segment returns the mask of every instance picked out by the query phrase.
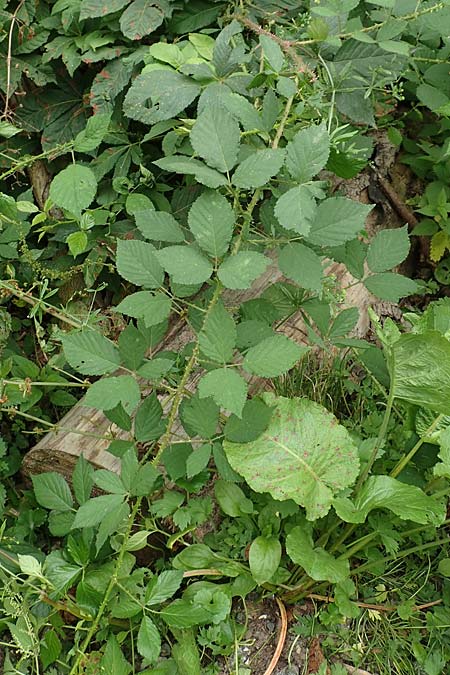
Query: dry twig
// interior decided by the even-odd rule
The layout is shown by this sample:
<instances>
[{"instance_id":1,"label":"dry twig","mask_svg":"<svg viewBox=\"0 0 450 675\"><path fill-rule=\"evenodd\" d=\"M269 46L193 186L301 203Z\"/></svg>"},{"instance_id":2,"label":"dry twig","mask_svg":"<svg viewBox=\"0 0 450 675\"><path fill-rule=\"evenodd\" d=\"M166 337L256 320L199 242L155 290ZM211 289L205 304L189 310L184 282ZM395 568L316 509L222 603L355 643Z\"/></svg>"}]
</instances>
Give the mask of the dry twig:
<instances>
[{"instance_id":1,"label":"dry twig","mask_svg":"<svg viewBox=\"0 0 450 675\"><path fill-rule=\"evenodd\" d=\"M281 624L280 631L276 648L272 658L266 670L263 675L271 675L276 667L282 652L285 643L287 632L287 615L286 610L284 605L279 598L276 597L275 599L278 605L280 613Z\"/></svg>"}]
</instances>

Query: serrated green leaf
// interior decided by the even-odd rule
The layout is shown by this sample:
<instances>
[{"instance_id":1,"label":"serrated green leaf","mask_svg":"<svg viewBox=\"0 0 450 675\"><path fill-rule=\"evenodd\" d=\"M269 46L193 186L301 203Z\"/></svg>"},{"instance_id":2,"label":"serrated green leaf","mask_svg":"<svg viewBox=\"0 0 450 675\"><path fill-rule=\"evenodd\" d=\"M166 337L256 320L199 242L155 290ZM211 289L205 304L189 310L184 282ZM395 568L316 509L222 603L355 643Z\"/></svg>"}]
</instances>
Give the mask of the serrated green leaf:
<instances>
[{"instance_id":1,"label":"serrated green leaf","mask_svg":"<svg viewBox=\"0 0 450 675\"><path fill-rule=\"evenodd\" d=\"M258 150L253 154L238 165L233 175L232 180L233 184L238 187L247 189L261 187L267 184L280 170L284 162L284 150L279 149L268 149Z\"/></svg>"},{"instance_id":2,"label":"serrated green leaf","mask_svg":"<svg viewBox=\"0 0 450 675\"><path fill-rule=\"evenodd\" d=\"M313 125L305 129L300 130L288 144L286 148L286 166L293 179L301 183L309 181L321 171L327 163L330 151L330 141L328 132L325 123L318 125Z\"/></svg>"},{"instance_id":3,"label":"serrated green leaf","mask_svg":"<svg viewBox=\"0 0 450 675\"><path fill-rule=\"evenodd\" d=\"M203 376L199 383L198 390L200 398L212 397L216 404L235 414L240 417L246 400L248 387L242 376L233 369L229 368L221 368L209 372Z\"/></svg>"},{"instance_id":4,"label":"serrated green leaf","mask_svg":"<svg viewBox=\"0 0 450 675\"><path fill-rule=\"evenodd\" d=\"M389 510L396 514L399 518L423 524L430 523L438 527L445 518L445 507L432 496L427 495L418 487L404 483L389 476L380 475L369 477L353 502L347 498L338 498L334 500L333 505L339 517L346 522L355 523L363 523L372 510L380 508Z\"/></svg>"},{"instance_id":5,"label":"serrated green leaf","mask_svg":"<svg viewBox=\"0 0 450 675\"><path fill-rule=\"evenodd\" d=\"M55 204L68 211L79 218L83 210L89 207L95 196L97 189L97 180L92 170L87 167L76 164L71 164L61 171L54 177L50 186L49 197Z\"/></svg>"},{"instance_id":6,"label":"serrated green leaf","mask_svg":"<svg viewBox=\"0 0 450 675\"><path fill-rule=\"evenodd\" d=\"M88 241L87 234L83 231L79 230L68 235L66 242L68 245L70 252L74 258L85 251Z\"/></svg>"},{"instance_id":7,"label":"serrated green leaf","mask_svg":"<svg viewBox=\"0 0 450 675\"><path fill-rule=\"evenodd\" d=\"M137 638L137 649L140 655L146 659L149 663L153 663L158 659L161 649L161 637L158 630L152 620L148 616L144 615L142 619Z\"/></svg>"},{"instance_id":8,"label":"serrated green leaf","mask_svg":"<svg viewBox=\"0 0 450 675\"><path fill-rule=\"evenodd\" d=\"M276 334L263 340L253 347L249 349L245 357L243 364L244 369L253 374L263 377L276 377L286 372L290 369L309 351L309 347L302 346L297 344L285 336L280 334Z\"/></svg>"},{"instance_id":9,"label":"serrated green leaf","mask_svg":"<svg viewBox=\"0 0 450 675\"><path fill-rule=\"evenodd\" d=\"M249 550L249 566L253 577L258 584L263 584L269 582L277 570L281 560L282 549L279 540L274 537L268 537L260 536L253 540Z\"/></svg>"},{"instance_id":10,"label":"serrated green leaf","mask_svg":"<svg viewBox=\"0 0 450 675\"><path fill-rule=\"evenodd\" d=\"M274 211L276 217L282 226L287 229L292 230L303 236L307 236L310 230L316 211L316 204L315 200L307 186L300 185L290 189L286 192L277 200Z\"/></svg>"},{"instance_id":11,"label":"serrated green leaf","mask_svg":"<svg viewBox=\"0 0 450 675\"><path fill-rule=\"evenodd\" d=\"M372 272L384 272L391 269L404 261L408 254L410 247L410 242L408 232L408 226L395 229L383 230L379 232L370 243L367 256L367 262L369 267Z\"/></svg>"},{"instance_id":12,"label":"serrated green leaf","mask_svg":"<svg viewBox=\"0 0 450 675\"><path fill-rule=\"evenodd\" d=\"M214 191L206 191L195 200L188 214L188 223L191 231L200 247L207 253L216 258L222 257L227 251L233 233L235 221L235 216L232 208L228 200L219 193Z\"/></svg>"},{"instance_id":13,"label":"serrated green leaf","mask_svg":"<svg viewBox=\"0 0 450 675\"><path fill-rule=\"evenodd\" d=\"M65 356L70 366L82 374L91 375L102 375L110 373L117 369L120 364L120 355L115 345L102 335L92 330L86 330L79 332L74 332L63 336L62 341Z\"/></svg>"},{"instance_id":14,"label":"serrated green leaf","mask_svg":"<svg viewBox=\"0 0 450 675\"><path fill-rule=\"evenodd\" d=\"M294 281L303 288L314 291L320 291L322 286L323 269L321 260L317 254L309 248L299 243L295 243L287 245L279 252L278 263L280 269L285 276Z\"/></svg>"},{"instance_id":15,"label":"serrated green leaf","mask_svg":"<svg viewBox=\"0 0 450 675\"><path fill-rule=\"evenodd\" d=\"M214 105L202 112L197 119L190 134L190 139L195 152L211 167L224 173L230 171L236 163L240 142L240 132L238 124L228 110L218 105Z\"/></svg>"},{"instance_id":16,"label":"serrated green leaf","mask_svg":"<svg viewBox=\"0 0 450 675\"><path fill-rule=\"evenodd\" d=\"M209 279L213 271L211 263L201 253L191 246L187 245L185 246L173 246L167 247L158 251L157 255L159 262L175 283L186 284L193 284L202 283Z\"/></svg>"},{"instance_id":17,"label":"serrated green leaf","mask_svg":"<svg viewBox=\"0 0 450 675\"><path fill-rule=\"evenodd\" d=\"M123 502L123 494L110 494L92 498L80 506L75 516L72 529L90 527L97 525L106 517L106 515L115 511L120 507Z\"/></svg>"},{"instance_id":18,"label":"serrated green leaf","mask_svg":"<svg viewBox=\"0 0 450 675\"><path fill-rule=\"evenodd\" d=\"M162 285L164 278L164 272L158 260L156 250L152 244L136 240L117 240L116 264L118 273L125 279L139 286L152 289L157 288Z\"/></svg>"},{"instance_id":19,"label":"serrated green leaf","mask_svg":"<svg viewBox=\"0 0 450 675\"><path fill-rule=\"evenodd\" d=\"M114 634L111 634L108 639L101 662L101 666L105 673L112 675L129 675L132 669L131 667L125 658Z\"/></svg>"},{"instance_id":20,"label":"serrated green leaf","mask_svg":"<svg viewBox=\"0 0 450 675\"><path fill-rule=\"evenodd\" d=\"M266 35L260 35L259 40L264 53L264 56L270 66L274 71L278 73L282 69L284 61L284 55L279 45L270 37Z\"/></svg>"},{"instance_id":21,"label":"serrated green leaf","mask_svg":"<svg viewBox=\"0 0 450 675\"><path fill-rule=\"evenodd\" d=\"M165 424L162 419L163 411L160 403L155 393L153 392L145 398L139 407L135 419L135 438L140 442L144 442L158 439L164 432L165 428Z\"/></svg>"},{"instance_id":22,"label":"serrated green leaf","mask_svg":"<svg viewBox=\"0 0 450 675\"><path fill-rule=\"evenodd\" d=\"M373 207L370 205L363 204L344 197L332 197L323 201L318 207L307 238L311 243L321 246L338 246L354 238L365 226L365 219Z\"/></svg>"},{"instance_id":23,"label":"serrated green leaf","mask_svg":"<svg viewBox=\"0 0 450 675\"><path fill-rule=\"evenodd\" d=\"M123 34L131 40L140 40L145 36L155 31L162 23L165 17L161 4L152 0L134 0L121 15L120 20L120 27Z\"/></svg>"},{"instance_id":24,"label":"serrated green leaf","mask_svg":"<svg viewBox=\"0 0 450 675\"><path fill-rule=\"evenodd\" d=\"M111 118L111 113L98 113L89 118L85 129L76 136L74 144L74 150L78 152L90 152L95 149L100 145L108 131Z\"/></svg>"},{"instance_id":25,"label":"serrated green leaf","mask_svg":"<svg viewBox=\"0 0 450 675\"><path fill-rule=\"evenodd\" d=\"M55 472L46 472L32 477L33 486L36 499L38 503L48 509L64 512L72 509L73 505L73 498L69 487L65 479L59 474Z\"/></svg>"},{"instance_id":26,"label":"serrated green leaf","mask_svg":"<svg viewBox=\"0 0 450 675\"><path fill-rule=\"evenodd\" d=\"M174 359L161 357L162 358L155 358L149 361L146 361L137 371L139 376L149 380L157 382L165 375L169 372L174 363Z\"/></svg>"},{"instance_id":27,"label":"serrated green leaf","mask_svg":"<svg viewBox=\"0 0 450 675\"><path fill-rule=\"evenodd\" d=\"M335 417L321 406L306 399L289 399L266 393L262 396L266 404L275 408L268 429L257 439L249 443L224 442L224 450L233 469L243 476L252 489L258 492L269 492L275 500L291 499L306 508L307 518L311 521L326 515L336 494L353 484L359 472L358 452L347 430L338 424Z\"/></svg>"},{"instance_id":28,"label":"serrated green leaf","mask_svg":"<svg viewBox=\"0 0 450 675\"><path fill-rule=\"evenodd\" d=\"M149 210L147 211L139 211L134 214L137 226L145 238L156 241L162 241L172 243L179 243L184 241L184 235L182 229L175 219L170 213Z\"/></svg>"},{"instance_id":29,"label":"serrated green leaf","mask_svg":"<svg viewBox=\"0 0 450 675\"><path fill-rule=\"evenodd\" d=\"M177 592L181 585L183 578L183 572L179 570L167 570L162 572L157 576L153 577L147 587L145 597L145 602L146 606L151 606L158 605L172 597Z\"/></svg>"},{"instance_id":30,"label":"serrated green leaf","mask_svg":"<svg viewBox=\"0 0 450 675\"><path fill-rule=\"evenodd\" d=\"M175 117L194 101L201 91L199 85L191 79L180 73L171 70L161 69L140 74L136 77L128 91L124 101L123 108L124 114L132 119L148 124L152 124ZM141 0L145 3L150 0Z\"/></svg>"},{"instance_id":31,"label":"serrated green leaf","mask_svg":"<svg viewBox=\"0 0 450 675\"><path fill-rule=\"evenodd\" d=\"M212 360L224 364L231 360L236 342L236 327L233 319L225 308L223 304L219 301L209 313L199 334L199 346L203 355Z\"/></svg>"},{"instance_id":32,"label":"serrated green leaf","mask_svg":"<svg viewBox=\"0 0 450 675\"><path fill-rule=\"evenodd\" d=\"M117 474L107 470L97 470L94 476L95 480L95 484L102 490L109 493L125 496L127 491L122 482L120 478Z\"/></svg>"},{"instance_id":33,"label":"serrated green leaf","mask_svg":"<svg viewBox=\"0 0 450 675\"><path fill-rule=\"evenodd\" d=\"M224 429L224 435L227 440L234 442L246 443L257 439L268 428L272 414L272 409L259 399L255 398L246 402L244 406L241 419L235 415L231 415L226 422Z\"/></svg>"},{"instance_id":34,"label":"serrated green leaf","mask_svg":"<svg viewBox=\"0 0 450 675\"><path fill-rule=\"evenodd\" d=\"M84 405L103 410L110 410L116 407L121 402L126 412L130 413L135 409L140 400L140 390L137 381L130 375L121 375L123 376L103 378L92 384L89 388L83 401Z\"/></svg>"},{"instance_id":35,"label":"serrated green leaf","mask_svg":"<svg viewBox=\"0 0 450 675\"><path fill-rule=\"evenodd\" d=\"M193 451L189 456L186 463L187 477L190 478L197 475L206 468L209 462L211 456L212 446L205 443L200 446Z\"/></svg>"},{"instance_id":36,"label":"serrated green leaf","mask_svg":"<svg viewBox=\"0 0 450 675\"><path fill-rule=\"evenodd\" d=\"M83 454L81 454L76 463L72 478L73 487L76 499L80 505L89 499L94 482L94 476L93 478L94 471L93 467L85 458Z\"/></svg>"},{"instance_id":37,"label":"serrated green leaf","mask_svg":"<svg viewBox=\"0 0 450 675\"><path fill-rule=\"evenodd\" d=\"M345 559L341 560L337 559L321 547L314 548L311 538L305 528L297 526L291 530L286 539L286 551L293 562L303 568L309 577L317 581L328 581L332 583L339 583L345 580L349 575L349 562Z\"/></svg>"},{"instance_id":38,"label":"serrated green leaf","mask_svg":"<svg viewBox=\"0 0 450 675\"><path fill-rule=\"evenodd\" d=\"M167 319L170 313L172 304L170 298L161 292L156 294L146 291L140 291L128 296L117 305L116 310L128 316L135 318L143 318L146 327L155 326Z\"/></svg>"},{"instance_id":39,"label":"serrated green leaf","mask_svg":"<svg viewBox=\"0 0 450 675\"><path fill-rule=\"evenodd\" d=\"M390 272L385 272L367 277L364 281L364 285L372 294L381 299L393 302L398 302L400 298L408 296L417 292L418 286L415 281L402 275Z\"/></svg>"},{"instance_id":40,"label":"serrated green leaf","mask_svg":"<svg viewBox=\"0 0 450 675\"><path fill-rule=\"evenodd\" d=\"M131 0L112 0L107 4L105 4L104 0L81 0L80 9L80 20L91 18L102 17L110 13L118 11L127 5Z\"/></svg>"},{"instance_id":41,"label":"serrated green leaf","mask_svg":"<svg viewBox=\"0 0 450 675\"><path fill-rule=\"evenodd\" d=\"M191 398L183 400L180 409L180 419L187 433L191 436L199 436L203 439L212 438L216 433L219 420L219 408L212 398L200 398L196 392Z\"/></svg>"},{"instance_id":42,"label":"serrated green leaf","mask_svg":"<svg viewBox=\"0 0 450 675\"><path fill-rule=\"evenodd\" d=\"M225 176L214 169L209 167L195 158L187 158L184 156L175 155L155 161L154 164L163 169L170 172L174 172L183 174L194 175L198 182L206 186L214 189L227 184L227 180Z\"/></svg>"},{"instance_id":43,"label":"serrated green leaf","mask_svg":"<svg viewBox=\"0 0 450 675\"><path fill-rule=\"evenodd\" d=\"M229 256L220 266L218 272L218 277L225 287L235 290L249 288L256 279L263 274L270 263L270 259L262 254L255 251L239 251L237 254Z\"/></svg>"},{"instance_id":44,"label":"serrated green leaf","mask_svg":"<svg viewBox=\"0 0 450 675\"><path fill-rule=\"evenodd\" d=\"M206 614L204 608L188 601L183 599L178 599L169 604L168 606L161 610L160 615L161 619L168 625L175 628L186 628L197 625L202 625L208 622L209 618Z\"/></svg>"}]
</instances>

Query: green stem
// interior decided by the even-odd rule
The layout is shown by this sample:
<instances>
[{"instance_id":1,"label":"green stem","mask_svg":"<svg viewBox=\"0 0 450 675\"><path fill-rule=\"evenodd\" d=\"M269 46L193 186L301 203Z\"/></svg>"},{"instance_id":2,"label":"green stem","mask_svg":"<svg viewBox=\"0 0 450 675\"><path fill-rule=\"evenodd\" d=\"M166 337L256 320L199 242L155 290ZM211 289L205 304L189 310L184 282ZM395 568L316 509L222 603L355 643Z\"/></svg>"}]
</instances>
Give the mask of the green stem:
<instances>
[{"instance_id":1,"label":"green stem","mask_svg":"<svg viewBox=\"0 0 450 675\"><path fill-rule=\"evenodd\" d=\"M357 493L367 478L377 457L378 453L384 442L386 437L389 423L394 401L394 388L391 386L381 427L372 453L365 467L360 476L356 486L355 491Z\"/></svg>"},{"instance_id":2,"label":"green stem","mask_svg":"<svg viewBox=\"0 0 450 675\"><path fill-rule=\"evenodd\" d=\"M383 563L394 561L408 556L409 555L416 553L442 545L449 544L449 538L447 537L424 544L418 545L404 550L397 554L385 557L382 560ZM380 560L369 561L351 570L351 575L353 576L360 573L362 571L368 569L373 566L379 564Z\"/></svg>"},{"instance_id":3,"label":"green stem","mask_svg":"<svg viewBox=\"0 0 450 675\"><path fill-rule=\"evenodd\" d=\"M439 424L443 417L443 414L439 414L436 418L432 424L427 430L422 438L421 437L414 446L398 463L390 473L391 477L396 478L411 460L426 440L427 435L431 434Z\"/></svg>"}]
</instances>

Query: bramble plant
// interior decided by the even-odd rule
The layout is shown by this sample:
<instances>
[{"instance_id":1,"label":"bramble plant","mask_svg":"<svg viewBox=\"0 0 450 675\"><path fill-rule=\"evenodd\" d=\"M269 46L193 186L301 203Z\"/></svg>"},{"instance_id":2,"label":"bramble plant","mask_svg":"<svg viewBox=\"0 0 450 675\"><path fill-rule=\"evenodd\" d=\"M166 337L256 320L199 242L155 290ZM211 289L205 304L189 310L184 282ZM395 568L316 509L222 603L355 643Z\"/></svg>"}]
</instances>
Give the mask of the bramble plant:
<instances>
[{"instance_id":1,"label":"bramble plant","mask_svg":"<svg viewBox=\"0 0 450 675\"><path fill-rule=\"evenodd\" d=\"M396 271L410 251L408 226L380 231L368 242L363 229L372 207L330 190L333 177L351 178L369 164L373 144L367 131L395 103L414 96L415 106L446 117L449 100L430 101L440 82L425 64L447 58L448 2L328 0L315 4L285 0L281 17L275 3L170 2L80 0L75 3L5 3L2 10L4 70L0 82L6 103L0 133L3 137L0 252L2 297L11 303L2 318L1 411L5 419L57 429L47 405L71 406L78 392L88 390L81 404L102 411L121 433L108 448L120 461L120 473L95 468L80 455L70 485L57 471L34 476L23 507L8 480L17 469L17 448L0 443L0 475L6 485L0 559L3 588L0 624L11 646L3 672L81 675L96 672L194 675L221 671L215 656L236 654L239 629L233 617L232 604L257 589L291 603L329 592L332 606L322 613L323 627L362 615L356 581L385 572L387 562L445 546L448 538L436 532L446 522L450 453L448 414L450 407L450 304L433 302L423 314L407 313L408 329L370 317L381 349L352 335L360 315L328 272L332 260L345 265L355 282L379 299L394 303L421 290L420 284ZM314 356L313 346L320 348L324 362L339 349L351 352L339 419L327 409L327 383L321 395L296 376ZM450 659L448 644L437 636L444 606L428 613L431 662L417 636L415 658L425 672ZM36 328L35 350L46 357L40 367L22 355L10 314L31 306L27 327ZM174 316L190 339L178 352L162 349ZM308 345L282 334L285 322L299 311L306 324ZM245 294L271 271L278 280L253 298ZM358 417L352 409L356 393L372 400ZM400 618L411 616L417 605L402 597ZM104 314L94 302L103 294L113 309ZM440 574L448 577L448 557L439 561ZM52 159L52 177L40 162ZM432 446L431 462L418 462Z\"/></svg>"}]
</instances>

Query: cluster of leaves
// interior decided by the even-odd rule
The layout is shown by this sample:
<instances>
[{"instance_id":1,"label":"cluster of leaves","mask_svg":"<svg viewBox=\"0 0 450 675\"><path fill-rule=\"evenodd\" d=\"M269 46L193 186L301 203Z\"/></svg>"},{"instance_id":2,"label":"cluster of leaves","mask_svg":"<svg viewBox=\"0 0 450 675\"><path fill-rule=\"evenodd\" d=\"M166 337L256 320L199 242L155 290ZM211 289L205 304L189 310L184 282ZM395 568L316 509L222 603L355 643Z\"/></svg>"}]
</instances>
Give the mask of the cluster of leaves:
<instances>
[{"instance_id":1,"label":"cluster of leaves","mask_svg":"<svg viewBox=\"0 0 450 675\"><path fill-rule=\"evenodd\" d=\"M216 655L233 649L232 601L260 586L293 602L319 585L333 586L335 618L360 616L354 578L365 565L379 572L386 554L395 557L404 541L426 550L446 516L450 456L447 417L450 406L449 304L434 304L422 317L408 316L412 330L402 334L392 322L377 328L384 352L350 336L360 317L355 307L341 309L343 298L326 272L331 262L343 263L357 282L378 298L394 302L419 290L419 284L393 270L408 256L410 241L407 227L379 232L368 244L362 235L371 207L330 192L329 175L351 178L367 165L373 144L364 133L403 93L398 79L404 78L406 95L445 117L448 101L430 104L440 74L428 68L428 59L446 59L448 4L330 0L311 5L289 0L280 19L275 4L261 0L248 8L198 0L183 3L167 0L85 0L53 3L4 2L1 10L3 62L0 84L7 104L0 131L3 136L0 255L5 298L30 303L39 347L53 358L43 369L19 355L23 342L8 334L14 319L5 311L2 411L6 416L40 421L42 401L71 406L75 384L89 389L82 404L102 411L124 440L113 440L107 449L120 460L120 471L96 470L80 457L70 484L55 471L33 477L33 489L13 525L6 519L0 555L3 585L2 625L20 656L9 655L5 668L31 673L143 672L161 675L216 673ZM350 347L387 394L384 417L374 416L360 424L333 416L322 403L295 395L249 395L253 381L283 377L305 357L313 344L325 351ZM121 328L117 341L92 305L104 288ZM161 350L174 315L190 339L179 351ZM297 311L304 317L309 344L282 335L283 324ZM48 302L73 300L81 290L86 304L79 317ZM250 300L250 289L266 274L281 280ZM46 313L77 329L69 333L53 322L51 334L41 327ZM426 446L434 448L433 462L420 471L416 458ZM408 449L389 431L396 414ZM35 530L45 522L53 544L38 541ZM8 460L0 465L2 478L8 478L18 465ZM446 192L438 195L440 223L446 220ZM39 298L21 290L38 278ZM30 186L17 179L20 169L28 169ZM38 162L51 157L53 177ZM437 221L427 202L421 209ZM270 31L260 27L270 15ZM39 507L27 520L30 504Z\"/></svg>"}]
</instances>

